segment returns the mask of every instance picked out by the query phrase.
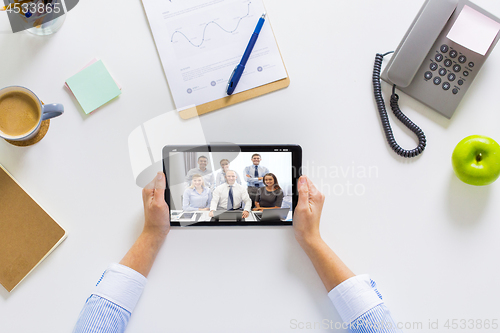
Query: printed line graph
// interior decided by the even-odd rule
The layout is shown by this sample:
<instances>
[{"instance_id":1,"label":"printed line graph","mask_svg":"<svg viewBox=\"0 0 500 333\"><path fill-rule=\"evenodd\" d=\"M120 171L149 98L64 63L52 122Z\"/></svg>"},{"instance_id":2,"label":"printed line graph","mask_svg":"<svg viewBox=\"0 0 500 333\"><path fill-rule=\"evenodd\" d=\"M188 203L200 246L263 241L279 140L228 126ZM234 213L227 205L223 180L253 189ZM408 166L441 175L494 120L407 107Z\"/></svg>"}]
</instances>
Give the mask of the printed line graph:
<instances>
[{"instance_id":1,"label":"printed line graph","mask_svg":"<svg viewBox=\"0 0 500 333\"><path fill-rule=\"evenodd\" d=\"M228 30L223 27L216 22L212 21L206 24L203 30L202 38L200 43L198 44L193 43L191 39L188 37L182 32L178 30L173 33L171 37L171 42L174 42L174 37L176 34L180 34L182 36L193 46L198 48L202 46L204 43L206 39L205 40L205 35L208 27L213 24L214 25L218 26L220 29L229 34L232 34L237 31L241 21L250 15L250 6L251 2L249 2L247 8L247 14L239 18L235 28L231 30Z\"/></svg>"}]
</instances>

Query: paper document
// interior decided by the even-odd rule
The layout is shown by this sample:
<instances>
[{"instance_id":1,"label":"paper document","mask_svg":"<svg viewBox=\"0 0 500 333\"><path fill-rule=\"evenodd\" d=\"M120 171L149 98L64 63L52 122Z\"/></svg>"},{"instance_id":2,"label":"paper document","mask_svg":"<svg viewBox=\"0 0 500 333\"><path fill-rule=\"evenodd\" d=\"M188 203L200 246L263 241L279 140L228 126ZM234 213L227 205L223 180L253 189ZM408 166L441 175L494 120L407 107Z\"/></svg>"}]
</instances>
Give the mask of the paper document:
<instances>
[{"instance_id":1,"label":"paper document","mask_svg":"<svg viewBox=\"0 0 500 333\"><path fill-rule=\"evenodd\" d=\"M239 63L259 19L265 12L263 0L142 0L162 63L177 109L181 109L191 105L199 105L226 97L226 86L235 66ZM263 27L241 78L234 93L238 93L288 77L267 16Z\"/></svg>"}]
</instances>

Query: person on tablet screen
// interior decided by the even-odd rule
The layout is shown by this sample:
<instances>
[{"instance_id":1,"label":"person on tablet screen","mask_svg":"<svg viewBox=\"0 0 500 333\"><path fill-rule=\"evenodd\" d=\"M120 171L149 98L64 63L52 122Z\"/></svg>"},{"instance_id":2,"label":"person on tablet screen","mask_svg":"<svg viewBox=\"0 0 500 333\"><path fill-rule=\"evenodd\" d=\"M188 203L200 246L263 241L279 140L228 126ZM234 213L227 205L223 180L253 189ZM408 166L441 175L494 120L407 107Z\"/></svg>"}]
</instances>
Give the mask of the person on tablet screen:
<instances>
[{"instance_id":1,"label":"person on tablet screen","mask_svg":"<svg viewBox=\"0 0 500 333\"><path fill-rule=\"evenodd\" d=\"M269 172L268 168L260 165L261 159L261 154L254 153L251 158L253 165L249 166L244 169L245 180L247 181L247 189L250 197L252 201L252 207L254 207L255 199L259 188L264 186L263 180L263 176Z\"/></svg>"},{"instance_id":2,"label":"person on tablet screen","mask_svg":"<svg viewBox=\"0 0 500 333\"><path fill-rule=\"evenodd\" d=\"M192 176L192 182L191 186L184 191L183 196L183 210L185 211L208 210L211 202L212 194L209 188L205 186L203 176L196 174Z\"/></svg>"},{"instance_id":3,"label":"person on tablet screen","mask_svg":"<svg viewBox=\"0 0 500 333\"><path fill-rule=\"evenodd\" d=\"M197 162L199 167L189 170L185 178L187 184L191 184L191 182L193 175L198 174L202 176L203 176L205 182L205 186L210 187L208 188L213 189L215 185L215 178L211 170L207 168L208 162L208 158L204 156L199 156Z\"/></svg>"},{"instance_id":4,"label":"person on tablet screen","mask_svg":"<svg viewBox=\"0 0 500 333\"><path fill-rule=\"evenodd\" d=\"M209 216L213 218L215 210L235 210L243 207L242 218L247 218L251 209L251 201L247 192L243 186L236 183L236 172L232 170L226 170L226 183L220 185L214 190L211 203Z\"/></svg>"},{"instance_id":5,"label":"person on tablet screen","mask_svg":"<svg viewBox=\"0 0 500 333\"><path fill-rule=\"evenodd\" d=\"M222 159L220 162L221 170L218 174L216 178L216 186L218 186L224 183L226 183L226 171L230 169L229 160L227 159ZM235 172L236 174L236 182L241 185L242 184L241 179L237 172Z\"/></svg>"},{"instance_id":6,"label":"person on tablet screen","mask_svg":"<svg viewBox=\"0 0 500 333\"><path fill-rule=\"evenodd\" d=\"M265 187L259 188L255 201L255 206L254 211L262 211L265 209L272 209L281 208L282 203L283 199L283 192L280 187L277 178L273 173L269 173L263 176Z\"/></svg>"},{"instance_id":7,"label":"person on tablet screen","mask_svg":"<svg viewBox=\"0 0 500 333\"><path fill-rule=\"evenodd\" d=\"M154 180L145 187L142 193L145 219L143 231L119 264L111 264L101 277L94 291L87 300L80 314L73 331L75 333L97 332L102 333L123 333L137 304L145 286L147 278L157 255L170 230L169 208L164 199L166 184L164 173L158 173ZM297 184L299 196L293 219L293 227L296 240L311 260L327 291L330 298L343 320L342 326L352 332L400 332L373 281L366 275L355 275L326 244L321 237L319 229L321 213L325 197L316 188L306 176L301 176ZM162 320L158 318L157 328L162 327ZM145 318L135 318L140 321Z\"/></svg>"}]
</instances>

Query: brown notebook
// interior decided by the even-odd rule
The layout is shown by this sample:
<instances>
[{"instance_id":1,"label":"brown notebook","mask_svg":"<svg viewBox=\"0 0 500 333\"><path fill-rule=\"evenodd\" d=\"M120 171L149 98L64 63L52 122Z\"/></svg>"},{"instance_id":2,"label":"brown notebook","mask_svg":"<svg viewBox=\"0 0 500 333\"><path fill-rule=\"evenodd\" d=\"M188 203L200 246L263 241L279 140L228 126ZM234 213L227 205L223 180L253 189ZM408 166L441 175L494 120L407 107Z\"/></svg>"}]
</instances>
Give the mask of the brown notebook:
<instances>
[{"instance_id":1,"label":"brown notebook","mask_svg":"<svg viewBox=\"0 0 500 333\"><path fill-rule=\"evenodd\" d=\"M53 218L40 207L0 164L0 283L10 292L50 253L65 239L66 233Z\"/></svg>"}]
</instances>

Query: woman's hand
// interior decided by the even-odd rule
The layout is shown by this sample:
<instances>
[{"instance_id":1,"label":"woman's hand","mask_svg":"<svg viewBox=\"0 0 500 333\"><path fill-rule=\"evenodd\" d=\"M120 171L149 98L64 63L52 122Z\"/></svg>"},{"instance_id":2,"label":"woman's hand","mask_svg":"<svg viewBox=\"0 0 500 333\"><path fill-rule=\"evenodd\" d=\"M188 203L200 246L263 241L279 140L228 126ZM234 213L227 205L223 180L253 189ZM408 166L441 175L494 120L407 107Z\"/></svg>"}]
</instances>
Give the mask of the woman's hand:
<instances>
[{"instance_id":1,"label":"woman's hand","mask_svg":"<svg viewBox=\"0 0 500 333\"><path fill-rule=\"evenodd\" d=\"M298 187L299 197L297 205L294 212L293 221L293 226L296 239L299 243L302 246L320 239L319 226L322 209L325 197L322 193L318 191L310 179L305 176L300 176L298 183Z\"/></svg>"},{"instance_id":2,"label":"woman's hand","mask_svg":"<svg viewBox=\"0 0 500 333\"><path fill-rule=\"evenodd\" d=\"M168 233L170 229L170 223L169 208L164 198L164 193L166 186L166 181L163 173L159 172L155 178L147 185L145 187L142 192L143 197L145 220L144 231L160 237L165 237Z\"/></svg>"}]
</instances>

